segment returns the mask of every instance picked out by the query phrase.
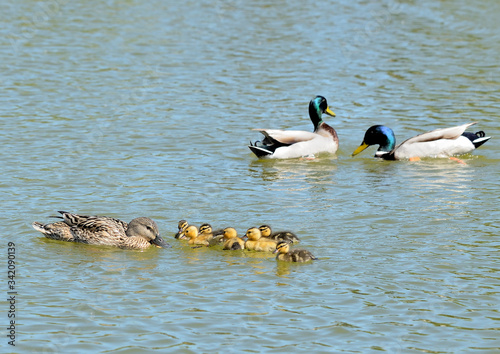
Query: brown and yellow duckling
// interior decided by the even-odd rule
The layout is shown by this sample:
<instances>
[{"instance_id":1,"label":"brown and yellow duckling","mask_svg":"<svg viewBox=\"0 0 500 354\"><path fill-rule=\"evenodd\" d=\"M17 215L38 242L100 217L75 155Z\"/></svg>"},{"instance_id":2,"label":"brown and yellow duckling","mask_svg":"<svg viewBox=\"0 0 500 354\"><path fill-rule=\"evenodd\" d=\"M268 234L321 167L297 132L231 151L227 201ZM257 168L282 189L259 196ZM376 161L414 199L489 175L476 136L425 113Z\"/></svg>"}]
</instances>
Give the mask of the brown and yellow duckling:
<instances>
[{"instance_id":1,"label":"brown and yellow duckling","mask_svg":"<svg viewBox=\"0 0 500 354\"><path fill-rule=\"evenodd\" d=\"M230 227L224 229L223 238L224 242L223 247L224 250L241 250L245 248L245 241L243 241L239 236L238 238L237 232L234 228Z\"/></svg>"},{"instance_id":2,"label":"brown and yellow duckling","mask_svg":"<svg viewBox=\"0 0 500 354\"><path fill-rule=\"evenodd\" d=\"M289 231L284 231L274 232L273 234L271 227L268 225L263 225L258 228L261 232L262 236L273 240L277 242L282 241L287 241L293 244L299 243L300 239L293 233Z\"/></svg>"},{"instance_id":3,"label":"brown and yellow duckling","mask_svg":"<svg viewBox=\"0 0 500 354\"><path fill-rule=\"evenodd\" d=\"M310 252L304 249L300 249L290 250L290 243L286 241L279 241L274 252L274 253L278 253L276 257L277 260L289 262L306 262L318 259Z\"/></svg>"},{"instance_id":4,"label":"brown and yellow duckling","mask_svg":"<svg viewBox=\"0 0 500 354\"><path fill-rule=\"evenodd\" d=\"M209 246L215 246L221 244L223 241L223 229L221 229L213 231L211 225L207 223L205 223L200 226L199 231L200 236L204 236L208 238L209 242Z\"/></svg>"},{"instance_id":5,"label":"brown and yellow duckling","mask_svg":"<svg viewBox=\"0 0 500 354\"><path fill-rule=\"evenodd\" d=\"M152 245L159 247L171 247L160 237L157 225L152 219L145 217L138 217L127 223L115 218L100 216L86 216L60 211L63 221L47 224L43 224L39 222L33 222L32 225L34 229L40 232L50 239L88 244L113 246L125 249L144 249L148 248Z\"/></svg>"},{"instance_id":6,"label":"brown and yellow duckling","mask_svg":"<svg viewBox=\"0 0 500 354\"><path fill-rule=\"evenodd\" d=\"M258 228L254 227L247 230L246 235L248 239L245 243L245 248L251 250L267 252L271 252L275 251L276 247L276 242L270 239L266 238L262 238L261 232Z\"/></svg>"},{"instance_id":7,"label":"brown and yellow duckling","mask_svg":"<svg viewBox=\"0 0 500 354\"><path fill-rule=\"evenodd\" d=\"M180 220L178 223L178 231L175 235L174 238L177 239L187 239L187 238L184 233L187 228L189 225L187 221L185 220Z\"/></svg>"},{"instance_id":8,"label":"brown and yellow duckling","mask_svg":"<svg viewBox=\"0 0 500 354\"><path fill-rule=\"evenodd\" d=\"M191 245L203 245L208 246L211 239L213 237L211 233L206 233L200 234L198 229L195 225L191 225L189 226L188 226L184 233L189 239L188 244Z\"/></svg>"}]
</instances>

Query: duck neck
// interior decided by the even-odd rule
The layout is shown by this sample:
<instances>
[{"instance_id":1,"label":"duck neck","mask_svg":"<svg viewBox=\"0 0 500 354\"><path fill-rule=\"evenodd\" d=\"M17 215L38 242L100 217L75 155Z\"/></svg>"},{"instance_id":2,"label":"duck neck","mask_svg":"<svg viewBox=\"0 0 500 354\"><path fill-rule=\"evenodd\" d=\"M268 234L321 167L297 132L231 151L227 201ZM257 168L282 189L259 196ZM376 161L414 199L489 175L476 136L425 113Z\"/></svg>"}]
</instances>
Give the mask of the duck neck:
<instances>
[{"instance_id":1,"label":"duck neck","mask_svg":"<svg viewBox=\"0 0 500 354\"><path fill-rule=\"evenodd\" d=\"M322 117L322 113L319 107L315 102L314 100L310 102L309 107L309 115L312 122L314 126L314 131L318 130L319 126L323 123Z\"/></svg>"},{"instance_id":2,"label":"duck neck","mask_svg":"<svg viewBox=\"0 0 500 354\"><path fill-rule=\"evenodd\" d=\"M394 133L390 128L383 126L380 127L381 133L380 140L378 141L379 145L377 152L383 153L387 153L391 151L395 148L396 143L396 139Z\"/></svg>"}]
</instances>

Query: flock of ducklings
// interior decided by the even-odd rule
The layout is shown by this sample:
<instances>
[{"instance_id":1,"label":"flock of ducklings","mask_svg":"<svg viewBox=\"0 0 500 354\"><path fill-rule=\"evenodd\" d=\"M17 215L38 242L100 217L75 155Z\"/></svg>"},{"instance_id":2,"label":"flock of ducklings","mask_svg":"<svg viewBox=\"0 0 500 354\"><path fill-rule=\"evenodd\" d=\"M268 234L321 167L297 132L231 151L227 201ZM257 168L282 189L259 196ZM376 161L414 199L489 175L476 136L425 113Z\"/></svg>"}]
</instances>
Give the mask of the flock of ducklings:
<instances>
[{"instance_id":1,"label":"flock of ducklings","mask_svg":"<svg viewBox=\"0 0 500 354\"><path fill-rule=\"evenodd\" d=\"M294 262L306 262L318 259L310 252L303 249L290 249L290 245L300 243L300 239L293 233L289 231L273 232L269 225L263 225L259 227L252 227L248 229L243 237L239 237L235 228L231 227L217 230L213 230L210 224L206 223L202 224L199 228L194 225L190 225L186 220L180 220L178 224L178 231L174 237L180 240L187 240L188 245L197 247L222 245L223 250L246 250L277 253L276 259L281 261Z\"/></svg>"}]
</instances>

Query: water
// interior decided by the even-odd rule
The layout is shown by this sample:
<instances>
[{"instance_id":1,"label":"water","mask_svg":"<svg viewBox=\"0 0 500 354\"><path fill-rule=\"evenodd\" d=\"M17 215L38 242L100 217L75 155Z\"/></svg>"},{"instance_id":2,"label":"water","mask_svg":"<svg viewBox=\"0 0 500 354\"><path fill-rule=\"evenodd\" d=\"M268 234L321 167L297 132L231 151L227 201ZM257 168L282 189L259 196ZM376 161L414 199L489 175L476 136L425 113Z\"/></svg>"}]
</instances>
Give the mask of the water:
<instances>
[{"instance_id":1,"label":"water","mask_svg":"<svg viewBox=\"0 0 500 354\"><path fill-rule=\"evenodd\" d=\"M0 38L2 175L0 187L4 225L1 237L5 256L8 241L16 243L16 347L9 346L5 328L2 332L2 351L20 353L113 352L279 352L500 353L499 272L499 177L498 116L500 96L498 1L464 1L339 1L319 4L311 1L248 2L240 1L89 1L80 3L58 0L38 2L25 0L5 4ZM59 210L118 217L127 221L139 215L153 218L174 248L139 252L62 243L43 238L29 226L32 221L47 221ZM386 162L373 160L373 148L351 159L369 125L382 123L394 128L398 141L427 130L478 121L474 131L483 130L493 138L473 154L462 157L466 166L449 160L424 160L420 162ZM267 222L277 229L292 229L320 260L312 264L277 264L272 255L189 248L173 239L179 218L198 224L209 222L215 227L235 226L240 232ZM312 129L306 113L309 100L318 93L326 97L337 116L326 120L339 131L340 148L336 157L324 156L316 160L258 161L245 145L260 136L252 128ZM2 328L9 324L5 306Z\"/></svg>"}]
</instances>

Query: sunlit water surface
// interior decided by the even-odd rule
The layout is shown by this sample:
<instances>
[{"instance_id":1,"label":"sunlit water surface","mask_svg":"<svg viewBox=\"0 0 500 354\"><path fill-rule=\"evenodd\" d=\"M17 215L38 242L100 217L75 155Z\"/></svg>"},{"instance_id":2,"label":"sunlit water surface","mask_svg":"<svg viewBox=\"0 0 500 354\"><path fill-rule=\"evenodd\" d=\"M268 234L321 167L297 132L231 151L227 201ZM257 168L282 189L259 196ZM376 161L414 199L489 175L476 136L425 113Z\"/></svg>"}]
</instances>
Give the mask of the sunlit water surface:
<instances>
[{"instance_id":1,"label":"sunlit water surface","mask_svg":"<svg viewBox=\"0 0 500 354\"><path fill-rule=\"evenodd\" d=\"M3 221L2 244L16 243L16 347L7 345L7 307L2 316L2 346L6 352L84 353L201 352L493 353L500 352L499 195L500 5L497 1L333 1L319 4L311 1L91 1L20 1L4 5L0 32L2 177L0 183ZM33 220L49 222L58 210L118 217L128 221L137 216L151 216L173 247L137 252L46 240L29 226ZM466 165L448 160L425 160L418 162L386 162L373 160L374 147L354 158L350 156L371 124L386 124L394 129L399 141L426 130L471 122L478 121L474 131L483 130L493 138L473 154L462 157ZM292 229L320 260L310 264L278 264L272 255L188 247L173 239L179 218L197 224L209 222L215 227L234 226L242 234L248 227L270 223L275 229ZM336 157L325 156L312 160L258 161L245 145L261 137L252 128L312 129L307 114L307 102L318 93L326 97L337 116L326 120L339 131L340 149Z\"/></svg>"}]
</instances>

